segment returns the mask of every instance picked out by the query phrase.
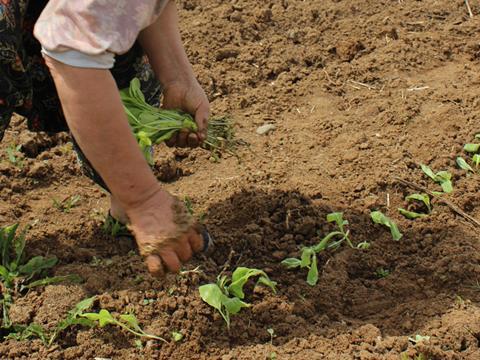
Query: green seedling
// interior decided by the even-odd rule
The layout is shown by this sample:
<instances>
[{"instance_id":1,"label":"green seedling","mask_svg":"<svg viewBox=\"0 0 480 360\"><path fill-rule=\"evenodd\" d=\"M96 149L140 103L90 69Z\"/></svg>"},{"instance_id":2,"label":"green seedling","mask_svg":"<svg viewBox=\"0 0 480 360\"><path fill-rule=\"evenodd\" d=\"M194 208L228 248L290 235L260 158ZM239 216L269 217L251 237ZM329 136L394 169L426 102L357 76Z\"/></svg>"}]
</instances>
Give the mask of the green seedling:
<instances>
[{"instance_id":1,"label":"green seedling","mask_svg":"<svg viewBox=\"0 0 480 360\"><path fill-rule=\"evenodd\" d=\"M257 284L262 284L268 286L275 294L276 290L276 282L270 280L267 274L261 270L243 267L238 267L232 274L231 279L224 275L218 277L216 283L207 284L199 287L199 292L202 300L217 310L221 315L226 323L228 328L230 328L230 321L231 315L239 313L242 308L250 307L251 305L243 301L245 296L243 288L250 278L257 277Z\"/></svg>"},{"instance_id":2,"label":"green seedling","mask_svg":"<svg viewBox=\"0 0 480 360\"><path fill-rule=\"evenodd\" d=\"M399 213L408 219L414 219L421 218L427 216L427 214L419 213L412 211L407 210L402 208L398 208Z\"/></svg>"},{"instance_id":3,"label":"green seedling","mask_svg":"<svg viewBox=\"0 0 480 360\"><path fill-rule=\"evenodd\" d=\"M174 341L175 342L179 342L183 340L184 336L182 333L175 331L174 330L171 334L172 338Z\"/></svg>"},{"instance_id":4,"label":"green seedling","mask_svg":"<svg viewBox=\"0 0 480 360\"><path fill-rule=\"evenodd\" d=\"M385 278L389 276L390 275L390 271L387 269L381 268L377 268L379 269L376 269L375 273L378 278Z\"/></svg>"},{"instance_id":5,"label":"green seedling","mask_svg":"<svg viewBox=\"0 0 480 360\"><path fill-rule=\"evenodd\" d=\"M102 226L102 229L104 233L113 237L124 236L132 235L126 226L109 215L107 215L104 220L104 222Z\"/></svg>"},{"instance_id":6,"label":"green seedling","mask_svg":"<svg viewBox=\"0 0 480 360\"><path fill-rule=\"evenodd\" d=\"M480 144L473 143L469 143L464 145L464 151L468 152L469 153L474 153L474 154L479 152L480 148Z\"/></svg>"},{"instance_id":7,"label":"green seedling","mask_svg":"<svg viewBox=\"0 0 480 360\"><path fill-rule=\"evenodd\" d=\"M476 168L478 168L480 164L480 154L475 154L475 156L474 154L472 158L473 164L474 164Z\"/></svg>"},{"instance_id":8,"label":"green seedling","mask_svg":"<svg viewBox=\"0 0 480 360\"><path fill-rule=\"evenodd\" d=\"M24 255L26 228L19 235L17 232L19 224L9 226L0 228L0 254L1 258L0 273L0 277L2 284L2 298L0 301L3 308L3 320L2 327L9 328L12 324L8 315L13 296L35 287L48 285L66 281L73 281L77 282L81 280L78 276L73 275L50 277L45 276L45 272L57 264L57 257L44 258L43 256L37 256L30 259L26 260Z\"/></svg>"},{"instance_id":9,"label":"green seedling","mask_svg":"<svg viewBox=\"0 0 480 360\"><path fill-rule=\"evenodd\" d=\"M160 337L155 335L149 334L143 331L139 325L137 318L132 314L122 314L117 317L119 318L114 317L109 311L105 309L101 309L98 313L83 313L79 315L79 316L92 321L96 325L102 328L108 325L112 325L117 326L129 332L138 337L145 338L167 342L166 340Z\"/></svg>"},{"instance_id":10,"label":"green seedling","mask_svg":"<svg viewBox=\"0 0 480 360\"><path fill-rule=\"evenodd\" d=\"M409 337L408 340L414 344L416 344L415 345L420 343L427 342L430 340L430 336L423 336L418 334L414 336L416 337Z\"/></svg>"},{"instance_id":11,"label":"green seedling","mask_svg":"<svg viewBox=\"0 0 480 360\"><path fill-rule=\"evenodd\" d=\"M78 206L78 204L81 199L82 198L78 195L73 195L60 201L54 198L52 199L53 203L53 206L59 210L66 213L69 213L73 207Z\"/></svg>"},{"instance_id":12,"label":"green seedling","mask_svg":"<svg viewBox=\"0 0 480 360\"><path fill-rule=\"evenodd\" d=\"M473 168L461 157L457 157L456 162L460 169L467 171L467 174L470 170L470 172L474 172Z\"/></svg>"},{"instance_id":13,"label":"green seedling","mask_svg":"<svg viewBox=\"0 0 480 360\"><path fill-rule=\"evenodd\" d=\"M442 188L443 192L447 193L451 193L453 191L453 187L451 179L452 179L452 174L446 171L441 171L435 174L429 167L423 164L421 164L421 168L423 172L435 182L439 184Z\"/></svg>"},{"instance_id":14,"label":"green seedling","mask_svg":"<svg viewBox=\"0 0 480 360\"><path fill-rule=\"evenodd\" d=\"M370 248L371 244L369 242L365 241L360 243L355 246L359 249L364 250L366 250Z\"/></svg>"},{"instance_id":15,"label":"green seedling","mask_svg":"<svg viewBox=\"0 0 480 360\"><path fill-rule=\"evenodd\" d=\"M93 327L94 323L90 320L81 316L86 310L90 309L93 304L95 297L91 297L83 300L76 304L74 308L68 312L67 317L63 320L58 323L55 329L48 342L48 346L51 346L58 336L65 330L75 325L79 325L87 327Z\"/></svg>"},{"instance_id":16,"label":"green seedling","mask_svg":"<svg viewBox=\"0 0 480 360\"><path fill-rule=\"evenodd\" d=\"M267 331L270 336L270 344L273 345L273 339L275 335L274 329L272 328L268 328Z\"/></svg>"},{"instance_id":17,"label":"green seedling","mask_svg":"<svg viewBox=\"0 0 480 360\"><path fill-rule=\"evenodd\" d=\"M308 268L307 279L307 283L311 286L317 285L318 277L317 254L327 249L337 249L345 240L353 249L353 245L349 237L349 230L344 229L347 224L348 226L348 221L343 218L343 213L339 212L327 214L327 222L334 222L339 229L328 234L317 244L313 246L303 248L300 259L294 258L289 258L285 259L280 263L289 269L300 268ZM333 241L336 237L337 241Z\"/></svg>"},{"instance_id":18,"label":"green seedling","mask_svg":"<svg viewBox=\"0 0 480 360\"><path fill-rule=\"evenodd\" d=\"M431 203L430 198L428 194L413 194L406 197L406 200L410 202L417 201L422 202L425 206L427 209L427 213L428 214L411 211L401 208L397 210L404 216L409 219L414 219L424 217L431 212Z\"/></svg>"},{"instance_id":19,"label":"green seedling","mask_svg":"<svg viewBox=\"0 0 480 360\"><path fill-rule=\"evenodd\" d=\"M7 154L7 158L10 163L15 166L21 168L23 167L23 159L21 155L20 154L21 145L17 145L11 144L13 145L8 146L6 150Z\"/></svg>"},{"instance_id":20,"label":"green seedling","mask_svg":"<svg viewBox=\"0 0 480 360\"><path fill-rule=\"evenodd\" d=\"M370 214L374 223L383 225L389 228L391 232L392 238L396 241L400 240L403 236L395 222L381 212L379 211L374 211Z\"/></svg>"},{"instance_id":21,"label":"green seedling","mask_svg":"<svg viewBox=\"0 0 480 360\"><path fill-rule=\"evenodd\" d=\"M18 325L13 326L13 331L4 338L9 339L13 339L19 341L23 341L31 339L36 338L40 339L45 346L48 346L48 342L47 335L45 331L42 326L36 323L32 323L27 326L16 326Z\"/></svg>"}]
</instances>

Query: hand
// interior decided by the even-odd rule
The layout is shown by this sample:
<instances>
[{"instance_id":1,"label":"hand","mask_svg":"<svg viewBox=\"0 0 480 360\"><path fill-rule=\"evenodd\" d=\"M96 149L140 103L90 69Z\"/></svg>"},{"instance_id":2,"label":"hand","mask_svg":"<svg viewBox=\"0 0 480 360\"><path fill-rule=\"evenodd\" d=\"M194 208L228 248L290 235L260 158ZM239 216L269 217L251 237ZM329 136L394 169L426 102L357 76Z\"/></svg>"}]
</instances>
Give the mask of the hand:
<instances>
[{"instance_id":1,"label":"hand","mask_svg":"<svg viewBox=\"0 0 480 360\"><path fill-rule=\"evenodd\" d=\"M194 133L186 131L181 131L171 138L167 143L168 146L191 147L198 147L206 139L208 122L210 107L208 100L205 93L195 78L187 80L180 80L165 84L163 102L162 107L168 109L179 109L191 114L195 119L198 126L198 131Z\"/></svg>"},{"instance_id":2,"label":"hand","mask_svg":"<svg viewBox=\"0 0 480 360\"><path fill-rule=\"evenodd\" d=\"M204 245L202 238L195 228L191 219L183 203L160 188L154 195L139 205L126 210L130 222L129 229L134 233L140 252L145 258L146 264L150 273L155 276L160 277L164 275L165 271L178 272L181 267L181 263L188 261L194 252L202 251Z\"/></svg>"}]
</instances>

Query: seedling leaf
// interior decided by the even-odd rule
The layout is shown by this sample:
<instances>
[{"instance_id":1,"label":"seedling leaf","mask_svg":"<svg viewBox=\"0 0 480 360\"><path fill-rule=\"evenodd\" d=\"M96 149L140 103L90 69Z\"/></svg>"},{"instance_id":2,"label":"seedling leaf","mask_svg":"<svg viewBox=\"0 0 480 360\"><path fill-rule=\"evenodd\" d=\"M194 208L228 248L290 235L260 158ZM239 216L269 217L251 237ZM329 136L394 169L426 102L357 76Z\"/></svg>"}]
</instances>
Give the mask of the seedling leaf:
<instances>
[{"instance_id":1,"label":"seedling leaf","mask_svg":"<svg viewBox=\"0 0 480 360\"><path fill-rule=\"evenodd\" d=\"M317 258L315 254L314 253L312 263L309 270L307 277L307 283L311 286L315 286L318 281L318 277Z\"/></svg>"},{"instance_id":2,"label":"seedling leaf","mask_svg":"<svg viewBox=\"0 0 480 360\"><path fill-rule=\"evenodd\" d=\"M286 258L280 263L285 266L289 269L300 267L302 262L299 259L295 258Z\"/></svg>"},{"instance_id":3,"label":"seedling leaf","mask_svg":"<svg viewBox=\"0 0 480 360\"><path fill-rule=\"evenodd\" d=\"M475 165L476 168L478 168L480 164L480 154L475 154L474 156L473 154L472 160Z\"/></svg>"},{"instance_id":4,"label":"seedling leaf","mask_svg":"<svg viewBox=\"0 0 480 360\"><path fill-rule=\"evenodd\" d=\"M52 257L47 259L42 256L36 256L28 261L25 265L20 266L18 269L19 273L26 275L30 278L44 270L51 268L56 265L57 261L57 257Z\"/></svg>"},{"instance_id":5,"label":"seedling leaf","mask_svg":"<svg viewBox=\"0 0 480 360\"><path fill-rule=\"evenodd\" d=\"M424 173L433 180L436 181L436 177L434 173L431 169L431 168L426 165L422 164L421 163L421 168Z\"/></svg>"},{"instance_id":6,"label":"seedling leaf","mask_svg":"<svg viewBox=\"0 0 480 360\"><path fill-rule=\"evenodd\" d=\"M269 280L268 276L264 271L256 269L252 269L243 267L239 267L232 273L232 282L228 287L228 291L230 294L242 299L244 298L243 286L245 285L249 278L256 276L260 276L261 279L263 277Z\"/></svg>"},{"instance_id":7,"label":"seedling leaf","mask_svg":"<svg viewBox=\"0 0 480 360\"><path fill-rule=\"evenodd\" d=\"M331 240L336 236L341 236L345 235L341 232L339 231L334 231L325 236L318 244L313 247L313 251L314 249L315 253L319 253L321 251L325 250L328 246Z\"/></svg>"},{"instance_id":8,"label":"seedling leaf","mask_svg":"<svg viewBox=\"0 0 480 360\"><path fill-rule=\"evenodd\" d=\"M430 198L428 194L412 194L406 197L407 202L408 201L417 200L423 202L427 208L429 213L431 212L431 203Z\"/></svg>"},{"instance_id":9,"label":"seedling leaf","mask_svg":"<svg viewBox=\"0 0 480 360\"><path fill-rule=\"evenodd\" d=\"M301 266L302 268L310 266L310 265L312 261L312 256L315 256L315 252L314 252L313 248L307 247L309 248L305 248L302 250L301 259Z\"/></svg>"},{"instance_id":10,"label":"seedling leaf","mask_svg":"<svg viewBox=\"0 0 480 360\"><path fill-rule=\"evenodd\" d=\"M249 307L251 305L244 302L238 298L237 297L233 297L231 298L226 296L222 294L222 303L225 307L228 313L231 314L236 314L243 308Z\"/></svg>"},{"instance_id":11,"label":"seedling leaf","mask_svg":"<svg viewBox=\"0 0 480 360\"><path fill-rule=\"evenodd\" d=\"M392 237L395 241L397 241L401 239L403 235L402 235L397 226L393 221L381 212L379 211L373 211L375 212L371 212L371 217L374 223L380 224L390 228L391 233Z\"/></svg>"},{"instance_id":12,"label":"seedling leaf","mask_svg":"<svg viewBox=\"0 0 480 360\"><path fill-rule=\"evenodd\" d=\"M457 157L456 162L459 167L464 170L474 172L473 168L461 157Z\"/></svg>"},{"instance_id":13,"label":"seedling leaf","mask_svg":"<svg viewBox=\"0 0 480 360\"><path fill-rule=\"evenodd\" d=\"M327 215L327 221L330 222L335 222L339 228L342 233L344 233L344 226L347 225L348 225L348 221L343 219L343 213L341 212L335 212Z\"/></svg>"},{"instance_id":14,"label":"seedling leaf","mask_svg":"<svg viewBox=\"0 0 480 360\"><path fill-rule=\"evenodd\" d=\"M217 284L207 284L199 287L199 289L200 295L203 301L204 301L211 306L220 311L222 307L222 303L221 301L222 295L224 295L221 290Z\"/></svg>"},{"instance_id":15,"label":"seedling leaf","mask_svg":"<svg viewBox=\"0 0 480 360\"><path fill-rule=\"evenodd\" d=\"M64 276L48 277L35 281L29 283L28 285L24 286L24 288L29 289L39 286L43 286L60 283L66 281L68 281L78 283L82 282L82 278L77 275L66 275Z\"/></svg>"},{"instance_id":16,"label":"seedling leaf","mask_svg":"<svg viewBox=\"0 0 480 360\"><path fill-rule=\"evenodd\" d=\"M172 331L171 335L173 340L175 341L173 342L180 342L184 337L185 336L181 333L176 331Z\"/></svg>"},{"instance_id":17,"label":"seedling leaf","mask_svg":"<svg viewBox=\"0 0 480 360\"><path fill-rule=\"evenodd\" d=\"M480 148L480 144L470 143L464 145L464 149L466 152L473 153L478 153Z\"/></svg>"},{"instance_id":18,"label":"seedling leaf","mask_svg":"<svg viewBox=\"0 0 480 360\"><path fill-rule=\"evenodd\" d=\"M398 211L404 216L409 219L415 219L423 217L427 216L424 214L406 210L402 208L398 208Z\"/></svg>"}]
</instances>

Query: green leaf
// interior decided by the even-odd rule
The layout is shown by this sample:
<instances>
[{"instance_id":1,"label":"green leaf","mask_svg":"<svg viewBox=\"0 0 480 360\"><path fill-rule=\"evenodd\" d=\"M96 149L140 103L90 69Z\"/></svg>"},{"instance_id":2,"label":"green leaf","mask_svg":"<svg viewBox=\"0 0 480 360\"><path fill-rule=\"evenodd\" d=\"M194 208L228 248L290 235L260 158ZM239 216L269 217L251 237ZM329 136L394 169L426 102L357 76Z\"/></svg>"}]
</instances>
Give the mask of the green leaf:
<instances>
[{"instance_id":1,"label":"green leaf","mask_svg":"<svg viewBox=\"0 0 480 360\"><path fill-rule=\"evenodd\" d=\"M321 251L325 250L328 246L331 240L336 236L341 236L345 235L341 232L339 231L334 231L325 236L318 244L313 247L313 249L315 253L319 253Z\"/></svg>"},{"instance_id":2,"label":"green leaf","mask_svg":"<svg viewBox=\"0 0 480 360\"><path fill-rule=\"evenodd\" d=\"M200 297L201 295L202 300L211 306L218 310L221 310L222 306L222 301L221 303L223 293L222 292L220 288L217 284L207 284L199 287Z\"/></svg>"},{"instance_id":3,"label":"green leaf","mask_svg":"<svg viewBox=\"0 0 480 360\"><path fill-rule=\"evenodd\" d=\"M398 208L398 211L404 216L409 219L415 219L427 216L426 214L419 213L407 210L402 208Z\"/></svg>"},{"instance_id":4,"label":"green leaf","mask_svg":"<svg viewBox=\"0 0 480 360\"><path fill-rule=\"evenodd\" d=\"M396 241L400 240L403 236L394 222L380 211L373 211L375 212L371 212L371 217L374 223L380 224L385 226L389 228L391 232L392 238Z\"/></svg>"},{"instance_id":5,"label":"green leaf","mask_svg":"<svg viewBox=\"0 0 480 360\"><path fill-rule=\"evenodd\" d=\"M459 167L464 170L474 172L473 168L461 157L457 157L456 162Z\"/></svg>"},{"instance_id":6,"label":"green leaf","mask_svg":"<svg viewBox=\"0 0 480 360\"><path fill-rule=\"evenodd\" d=\"M286 258L280 263L290 269L296 268L301 266L301 260L300 260L296 258Z\"/></svg>"},{"instance_id":7,"label":"green leaf","mask_svg":"<svg viewBox=\"0 0 480 360\"><path fill-rule=\"evenodd\" d=\"M39 286L43 286L60 283L63 282L71 282L78 283L82 282L83 279L77 275L67 275L63 276L48 277L35 281L34 281L24 286L24 288L29 289Z\"/></svg>"},{"instance_id":8,"label":"green leaf","mask_svg":"<svg viewBox=\"0 0 480 360\"><path fill-rule=\"evenodd\" d=\"M337 226L338 226L342 233L344 233L344 226L347 225L348 225L348 221L343 219L343 213L341 212L335 212L327 215L327 221L330 222L335 222Z\"/></svg>"},{"instance_id":9,"label":"green leaf","mask_svg":"<svg viewBox=\"0 0 480 360\"><path fill-rule=\"evenodd\" d=\"M116 321L113 317L108 310L102 309L101 309L99 313L87 313L81 314L79 315L93 321L98 321L100 327L104 327L107 325L116 323Z\"/></svg>"},{"instance_id":10,"label":"green leaf","mask_svg":"<svg viewBox=\"0 0 480 360\"><path fill-rule=\"evenodd\" d=\"M423 202L426 206L428 210L428 212L431 212L431 203L430 198L428 194L412 194L408 196L407 195L406 200L409 201L415 200Z\"/></svg>"},{"instance_id":11,"label":"green leaf","mask_svg":"<svg viewBox=\"0 0 480 360\"><path fill-rule=\"evenodd\" d=\"M480 144L470 143L464 145L464 149L466 152L473 153L478 153L478 152L480 148Z\"/></svg>"},{"instance_id":12,"label":"green leaf","mask_svg":"<svg viewBox=\"0 0 480 360\"><path fill-rule=\"evenodd\" d=\"M238 298L236 297L228 297L222 294L222 300L221 298L222 303L225 307L229 314L236 314L243 308L249 307L251 305L244 302Z\"/></svg>"},{"instance_id":13,"label":"green leaf","mask_svg":"<svg viewBox=\"0 0 480 360\"><path fill-rule=\"evenodd\" d=\"M422 164L421 163L421 168L424 173L433 180L436 181L436 177L434 173L431 169L431 168L426 165Z\"/></svg>"},{"instance_id":14,"label":"green leaf","mask_svg":"<svg viewBox=\"0 0 480 360\"><path fill-rule=\"evenodd\" d=\"M143 332L143 331L140 326L137 319L134 314L121 314L120 316L120 320L127 324L128 324L129 327L139 332Z\"/></svg>"},{"instance_id":15,"label":"green leaf","mask_svg":"<svg viewBox=\"0 0 480 360\"><path fill-rule=\"evenodd\" d=\"M316 255L313 255L312 263L310 267L309 271L307 275L307 283L311 286L315 286L318 281L318 276L317 259Z\"/></svg>"},{"instance_id":16,"label":"green leaf","mask_svg":"<svg viewBox=\"0 0 480 360\"><path fill-rule=\"evenodd\" d=\"M446 193L450 193L453 192L453 186L451 181L449 180L447 180L441 183L442 190Z\"/></svg>"},{"instance_id":17,"label":"green leaf","mask_svg":"<svg viewBox=\"0 0 480 360\"><path fill-rule=\"evenodd\" d=\"M56 265L57 261L58 261L56 257L52 257L47 259L42 256L36 256L28 261L25 265L20 266L18 270L21 274L29 276L30 278L44 270L51 268Z\"/></svg>"},{"instance_id":18,"label":"green leaf","mask_svg":"<svg viewBox=\"0 0 480 360\"><path fill-rule=\"evenodd\" d=\"M270 280L270 278L265 276L260 276L257 282L257 284L262 284L270 288L273 292L274 293L276 293L276 287L277 283L274 281Z\"/></svg>"},{"instance_id":19,"label":"green leaf","mask_svg":"<svg viewBox=\"0 0 480 360\"><path fill-rule=\"evenodd\" d=\"M176 331L172 331L171 335L173 340L175 341L173 342L180 342L184 337L185 336L181 333Z\"/></svg>"},{"instance_id":20,"label":"green leaf","mask_svg":"<svg viewBox=\"0 0 480 360\"><path fill-rule=\"evenodd\" d=\"M316 254L315 253L314 249L310 247L305 247L307 248L303 248L301 256L301 266L302 268L310 266L311 262L312 255Z\"/></svg>"},{"instance_id":21,"label":"green leaf","mask_svg":"<svg viewBox=\"0 0 480 360\"><path fill-rule=\"evenodd\" d=\"M475 166L477 169L480 164L480 154L475 154L474 156L473 154L472 160L475 165Z\"/></svg>"},{"instance_id":22,"label":"green leaf","mask_svg":"<svg viewBox=\"0 0 480 360\"><path fill-rule=\"evenodd\" d=\"M241 299L245 298L244 297L243 286L245 285L249 278L260 275L264 276L268 278L268 276L262 270L239 267L235 269L232 275L232 281L228 288L229 293Z\"/></svg>"}]
</instances>

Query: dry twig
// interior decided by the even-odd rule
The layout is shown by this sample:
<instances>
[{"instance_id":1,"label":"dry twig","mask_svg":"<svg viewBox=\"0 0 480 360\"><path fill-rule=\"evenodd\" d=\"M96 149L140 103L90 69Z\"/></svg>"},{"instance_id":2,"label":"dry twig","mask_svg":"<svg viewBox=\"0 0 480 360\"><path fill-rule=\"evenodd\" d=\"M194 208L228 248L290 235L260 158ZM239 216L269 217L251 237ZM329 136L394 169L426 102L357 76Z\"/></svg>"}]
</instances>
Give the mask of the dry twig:
<instances>
[{"instance_id":1,"label":"dry twig","mask_svg":"<svg viewBox=\"0 0 480 360\"><path fill-rule=\"evenodd\" d=\"M469 1L470 0L465 0L465 4L467 8L470 18L473 18L473 13L470 6Z\"/></svg>"}]
</instances>

